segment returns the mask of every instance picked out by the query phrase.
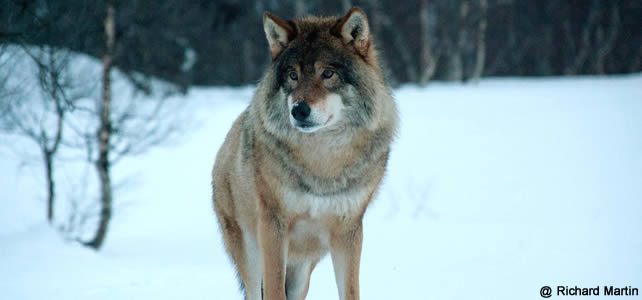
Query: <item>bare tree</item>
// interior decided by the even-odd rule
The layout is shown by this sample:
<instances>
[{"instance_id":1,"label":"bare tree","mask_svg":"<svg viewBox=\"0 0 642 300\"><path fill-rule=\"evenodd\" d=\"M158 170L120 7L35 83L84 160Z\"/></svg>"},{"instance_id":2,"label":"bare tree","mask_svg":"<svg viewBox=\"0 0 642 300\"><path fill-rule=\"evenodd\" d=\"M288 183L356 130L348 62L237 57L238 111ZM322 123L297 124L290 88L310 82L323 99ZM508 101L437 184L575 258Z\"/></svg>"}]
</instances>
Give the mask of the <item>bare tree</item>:
<instances>
[{"instance_id":1,"label":"bare tree","mask_svg":"<svg viewBox=\"0 0 642 300\"><path fill-rule=\"evenodd\" d=\"M31 90L29 95L13 94L3 98L3 105L2 128L10 132L27 138L37 145L43 162L47 189L46 216L49 223L54 223L54 209L56 201L55 175L55 159L62 142L65 128L64 124L67 114L73 110L76 101L84 96L84 92L80 93L78 88L70 77L68 68L70 52L46 46L34 48L24 46L13 50L19 51L29 57L36 68L35 72L38 84L36 88L40 93ZM31 89L27 86L13 87L19 90Z\"/></svg>"},{"instance_id":2,"label":"bare tree","mask_svg":"<svg viewBox=\"0 0 642 300\"><path fill-rule=\"evenodd\" d=\"M584 65L589 57L592 47L591 38L591 34L594 30L599 18L600 2L599 0L593 0L591 6L588 17L584 24L582 31L580 44L576 47L580 47L575 54L574 58L571 63L566 66L564 74L568 75L573 75L578 73ZM568 37L573 40L572 36ZM571 35L570 30L568 35Z\"/></svg>"},{"instance_id":3,"label":"bare tree","mask_svg":"<svg viewBox=\"0 0 642 300\"><path fill-rule=\"evenodd\" d=\"M249 39L247 39L242 42L242 47L243 63L240 69L242 74L241 79L244 82L250 82L255 71L254 65L252 61L253 53L253 48Z\"/></svg>"},{"instance_id":4,"label":"bare tree","mask_svg":"<svg viewBox=\"0 0 642 300\"><path fill-rule=\"evenodd\" d=\"M112 0L107 0L106 5L107 13L104 21L105 43L105 51L103 57L102 90L99 112L99 126L97 134L98 146L98 158L95 163L99 177L100 185L100 202L101 204L99 225L93 238L85 244L95 249L100 249L105 239L112 214L112 186L110 174L110 140L113 129L111 117L112 94L111 93L111 72L113 64L113 57L115 45L115 8Z\"/></svg>"},{"instance_id":5,"label":"bare tree","mask_svg":"<svg viewBox=\"0 0 642 300\"><path fill-rule=\"evenodd\" d=\"M120 47L115 35L117 8L112 1L108 1L106 7L107 11L104 22L105 42L105 49L102 61L102 86L100 98L96 103L95 110L88 111L88 115L80 119L87 120L98 128L94 131L83 130L92 126L74 125L76 133L83 138L88 160L93 163L98 176L99 192L99 204L98 223L94 236L83 244L97 250L101 248L104 244L114 212L114 186L112 174L113 167L125 157L142 154L153 146L172 140L177 131L180 114L177 107L168 105L167 96L176 92L176 87L160 91L161 95L154 95L154 91L158 91L162 88L151 86L146 97L138 97L139 91L134 88L131 95L125 95L122 88L115 89L115 84L131 84L130 81L116 80L112 79L112 74L115 70L114 63L118 51L128 50ZM87 220L85 216L80 220ZM124 75L121 71L120 78ZM156 97L160 99L150 99Z\"/></svg>"},{"instance_id":6,"label":"bare tree","mask_svg":"<svg viewBox=\"0 0 642 300\"><path fill-rule=\"evenodd\" d=\"M63 122L65 115L68 106L63 102L62 95L63 91L58 88L59 76L56 64L54 53L48 53L48 68L44 68L39 63L40 84L42 90L47 92L54 105L55 117L54 137L47 136L45 129L41 128L39 136L39 143L43 155L43 159L45 163L45 168L47 183L48 198L47 205L47 218L50 223L53 221L54 214L53 210L55 199L55 182L53 176L53 158L57 151L62 140L63 128Z\"/></svg>"},{"instance_id":7,"label":"bare tree","mask_svg":"<svg viewBox=\"0 0 642 300\"><path fill-rule=\"evenodd\" d=\"M79 75L100 77L92 69L79 72L75 54L70 51L51 46L26 46L35 36L22 27L16 27L16 43L23 46L9 46L0 42L0 130L29 138L37 144L45 171L47 186L47 216L52 224L55 216L58 229L68 238L79 241L92 248L99 249L104 243L113 213L114 186L111 171L113 166L124 157L144 153L149 147L168 141L176 130L179 115L178 106L170 107L165 99L181 89L177 86L144 79L144 75L133 72L119 72L118 80L113 82L111 75L120 53L125 52L127 47L117 44L116 9L114 0L107 3L103 29L105 36L102 77L102 93L97 93L92 78L77 79ZM82 188L91 192L79 196L76 185L70 193L61 193L56 182L56 165L76 167L71 161L78 150L84 151L97 176L86 181ZM35 68L35 74L24 80L15 75L27 72L22 64L14 68L14 64L25 61L23 57L29 60ZM46 18L38 19L38 33L48 31L56 19L45 14ZM63 186L88 179L86 172L63 182ZM94 187L99 187L99 201L94 201ZM15 59L6 52L9 47L14 52L19 51ZM82 40L90 37L75 35L68 39ZM131 97L122 97L122 90L132 91ZM55 207L68 209L66 217L62 211L56 213ZM68 160L58 158L62 147ZM115 83L118 92L116 98L111 93ZM33 14L34 7L30 5L26 13ZM156 93L153 100L148 95L160 91L161 96ZM145 83L138 86L134 81Z\"/></svg>"},{"instance_id":8,"label":"bare tree","mask_svg":"<svg viewBox=\"0 0 642 300\"><path fill-rule=\"evenodd\" d=\"M641 68L642 66L642 43L633 54L633 58L628 70L626 71L631 72L635 72Z\"/></svg>"},{"instance_id":9,"label":"bare tree","mask_svg":"<svg viewBox=\"0 0 642 300\"><path fill-rule=\"evenodd\" d=\"M451 51L450 52L447 79L455 81L462 81L464 78L464 68L463 53L466 46L468 34L465 24L469 14L470 9L469 0L459 0L458 11L457 26L455 40L449 43Z\"/></svg>"},{"instance_id":10,"label":"bare tree","mask_svg":"<svg viewBox=\"0 0 642 300\"><path fill-rule=\"evenodd\" d=\"M343 12L347 12L353 5L351 0L341 0L341 9Z\"/></svg>"},{"instance_id":11,"label":"bare tree","mask_svg":"<svg viewBox=\"0 0 642 300\"><path fill-rule=\"evenodd\" d=\"M402 28L391 19L385 12L381 1L377 0L368 0L369 5L372 12L371 17L372 30L378 39L378 43L383 44L385 40L383 38L383 31L385 30L389 32L392 37L391 47L398 51L400 59L403 63L405 74L409 81L416 82L418 77L416 68L412 54L409 48ZM384 59L382 63L384 69L387 68L387 63Z\"/></svg>"},{"instance_id":12,"label":"bare tree","mask_svg":"<svg viewBox=\"0 0 642 300\"><path fill-rule=\"evenodd\" d=\"M617 1L611 2L609 26L608 30L604 29L603 26L598 27L596 34L596 39L597 49L594 62L594 71L598 74L604 74L605 72L604 59L610 54L613 49L620 30L620 15Z\"/></svg>"},{"instance_id":13,"label":"bare tree","mask_svg":"<svg viewBox=\"0 0 642 300\"><path fill-rule=\"evenodd\" d=\"M486 52L486 38L487 18L488 0L478 0L479 4L479 13L480 15L478 23L476 52L475 65L471 78L476 83L482 76L485 64Z\"/></svg>"},{"instance_id":14,"label":"bare tree","mask_svg":"<svg viewBox=\"0 0 642 300\"><path fill-rule=\"evenodd\" d=\"M437 64L437 60L432 50L433 44L433 39L432 34L429 28L429 21L428 23L429 16L427 0L419 0L420 33L421 43L420 64L420 68L419 84L424 85L434 76Z\"/></svg>"},{"instance_id":15,"label":"bare tree","mask_svg":"<svg viewBox=\"0 0 642 300\"><path fill-rule=\"evenodd\" d=\"M384 29L394 32L396 28L389 28L393 25L391 20L383 11L382 6L379 0L368 0L367 2L369 9L368 15L371 32L376 42L376 47L383 50L384 38L383 39ZM389 62L384 59L380 61L381 67L386 76L394 86L398 80L390 69ZM353 5L353 1L349 0L341 0L341 12L347 12ZM403 43L403 36L396 36L394 44L398 45ZM411 61L407 51L402 54L404 61Z\"/></svg>"},{"instance_id":16,"label":"bare tree","mask_svg":"<svg viewBox=\"0 0 642 300\"><path fill-rule=\"evenodd\" d=\"M304 0L294 0L294 8L295 16L297 17L301 17L305 15L307 11L306 4Z\"/></svg>"}]
</instances>

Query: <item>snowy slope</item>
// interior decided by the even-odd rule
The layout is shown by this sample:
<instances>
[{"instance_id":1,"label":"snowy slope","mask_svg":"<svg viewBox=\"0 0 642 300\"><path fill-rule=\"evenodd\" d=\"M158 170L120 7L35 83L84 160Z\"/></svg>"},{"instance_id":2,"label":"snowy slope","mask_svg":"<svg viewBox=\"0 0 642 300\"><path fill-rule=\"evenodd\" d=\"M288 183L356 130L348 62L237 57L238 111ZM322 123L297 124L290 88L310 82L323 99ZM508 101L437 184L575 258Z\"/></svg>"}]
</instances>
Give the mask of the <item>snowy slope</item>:
<instances>
[{"instance_id":1,"label":"snowy slope","mask_svg":"<svg viewBox=\"0 0 642 300\"><path fill-rule=\"evenodd\" d=\"M390 168L378 197L366 217L361 283L362 299L540 299L539 290L543 285L595 286L608 285L642 287L642 76L528 79L485 79L478 85L434 84L426 88L407 86L394 91L401 112L401 130L391 155ZM0 298L6 299L240 299L233 270L223 250L210 203L210 171L216 152L233 120L247 105L253 89L197 88L186 95L188 112L200 126L186 130L179 145L158 149L120 163L115 171L118 178L134 178L135 184L116 194L127 201L114 220L104 252L94 253L61 238L44 224L40 170L34 167L22 167L11 154L0 157L0 228ZM315 269L308 299L338 299L329 258Z\"/></svg>"}]
</instances>

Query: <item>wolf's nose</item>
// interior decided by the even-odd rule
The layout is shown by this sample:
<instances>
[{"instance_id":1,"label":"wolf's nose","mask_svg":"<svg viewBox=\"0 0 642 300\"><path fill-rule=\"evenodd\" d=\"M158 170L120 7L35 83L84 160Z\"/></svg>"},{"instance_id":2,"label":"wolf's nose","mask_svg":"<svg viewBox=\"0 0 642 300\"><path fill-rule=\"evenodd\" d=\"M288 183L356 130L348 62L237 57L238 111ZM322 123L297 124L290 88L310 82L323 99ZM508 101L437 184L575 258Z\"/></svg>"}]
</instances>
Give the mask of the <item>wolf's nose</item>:
<instances>
[{"instance_id":1,"label":"wolf's nose","mask_svg":"<svg viewBox=\"0 0 642 300\"><path fill-rule=\"evenodd\" d=\"M295 103L292 109L291 113L294 118L299 121L303 121L308 117L309 117L311 110L309 106L309 105L304 102L298 102L296 103Z\"/></svg>"}]
</instances>

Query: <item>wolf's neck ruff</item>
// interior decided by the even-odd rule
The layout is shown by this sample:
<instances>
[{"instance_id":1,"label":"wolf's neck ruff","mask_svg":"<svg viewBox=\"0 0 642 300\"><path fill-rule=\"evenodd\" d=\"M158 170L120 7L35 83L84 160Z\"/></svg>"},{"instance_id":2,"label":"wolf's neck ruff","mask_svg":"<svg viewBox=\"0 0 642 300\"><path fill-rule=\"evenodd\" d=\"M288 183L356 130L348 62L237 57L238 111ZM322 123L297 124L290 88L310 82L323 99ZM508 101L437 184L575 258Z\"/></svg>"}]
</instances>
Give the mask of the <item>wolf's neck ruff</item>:
<instances>
[{"instance_id":1,"label":"wolf's neck ruff","mask_svg":"<svg viewBox=\"0 0 642 300\"><path fill-rule=\"evenodd\" d=\"M256 132L257 142L262 144L273 158L279 161L283 169L284 181L293 188L319 196L327 196L344 193L367 184L367 177L362 175L368 173L381 166L372 163L379 161L386 161L389 151L388 146L393 137L393 132L388 128L380 128L373 132L363 129L359 137L354 139L352 143L336 147L336 153L326 153L328 159L338 154L350 157L335 175L330 177L322 176L307 167L305 150L292 141L283 140L271 134L264 128L255 128ZM307 139L303 139L297 143L305 143ZM323 153L314 153L314 155L323 155ZM333 164L329 160L327 164ZM323 142L321 139L316 142Z\"/></svg>"}]
</instances>

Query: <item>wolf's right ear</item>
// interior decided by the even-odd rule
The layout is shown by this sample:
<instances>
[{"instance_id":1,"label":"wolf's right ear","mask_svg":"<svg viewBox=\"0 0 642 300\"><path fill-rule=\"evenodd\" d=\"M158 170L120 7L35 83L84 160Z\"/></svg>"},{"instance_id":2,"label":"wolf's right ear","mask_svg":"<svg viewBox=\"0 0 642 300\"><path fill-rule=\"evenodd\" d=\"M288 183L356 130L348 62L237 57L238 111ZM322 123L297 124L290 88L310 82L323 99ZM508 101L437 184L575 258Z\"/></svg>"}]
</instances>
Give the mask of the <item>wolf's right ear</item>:
<instances>
[{"instance_id":1,"label":"wolf's right ear","mask_svg":"<svg viewBox=\"0 0 642 300\"><path fill-rule=\"evenodd\" d=\"M275 16L268 12L264 13L263 21L264 29L269 46L272 57L273 60L280 54L282 50L286 48L288 43L293 39L295 34L295 30L291 23L281 19Z\"/></svg>"}]
</instances>

